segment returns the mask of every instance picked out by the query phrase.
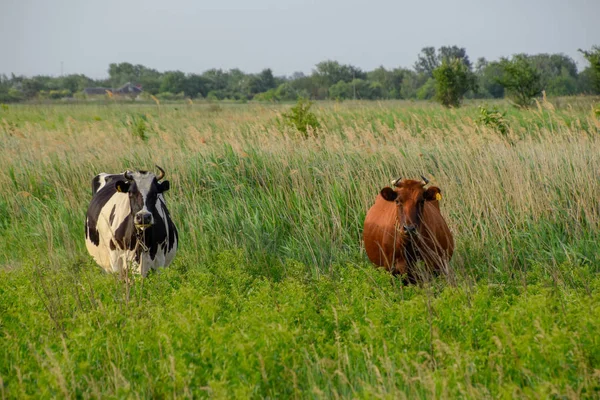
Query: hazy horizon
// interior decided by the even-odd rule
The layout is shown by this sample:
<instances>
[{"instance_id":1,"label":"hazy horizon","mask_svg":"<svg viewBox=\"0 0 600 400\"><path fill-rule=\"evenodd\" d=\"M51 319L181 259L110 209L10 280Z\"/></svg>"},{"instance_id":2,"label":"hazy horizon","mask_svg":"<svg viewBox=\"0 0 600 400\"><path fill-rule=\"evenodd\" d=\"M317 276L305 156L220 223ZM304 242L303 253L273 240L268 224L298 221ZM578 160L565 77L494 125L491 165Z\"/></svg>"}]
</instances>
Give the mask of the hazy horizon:
<instances>
[{"instance_id":1,"label":"hazy horizon","mask_svg":"<svg viewBox=\"0 0 600 400\"><path fill-rule=\"evenodd\" d=\"M513 0L501 4L489 1L461 0L450 3L440 0L419 4L405 1L373 0L367 6L358 1L255 0L251 5L242 0L224 0L220 2L177 0L166 2L157 0L120 2L115 0L81 2L74 0L65 0L58 4L35 0L1 0L0 27L0 73L31 76L81 73L95 79L107 77L109 63L130 62L163 71L178 70L188 73L201 73L211 68L238 69L251 74L270 67L276 76L289 75L297 71L309 74L317 63L329 59L352 65L368 71L382 65L387 68L412 68L421 49L426 46L456 45L465 48L473 63L480 57L492 60L518 53L564 53L576 61L580 70L587 65L577 48L587 49L600 44L599 1L576 0L571 3L535 0L526 4Z\"/></svg>"}]
</instances>

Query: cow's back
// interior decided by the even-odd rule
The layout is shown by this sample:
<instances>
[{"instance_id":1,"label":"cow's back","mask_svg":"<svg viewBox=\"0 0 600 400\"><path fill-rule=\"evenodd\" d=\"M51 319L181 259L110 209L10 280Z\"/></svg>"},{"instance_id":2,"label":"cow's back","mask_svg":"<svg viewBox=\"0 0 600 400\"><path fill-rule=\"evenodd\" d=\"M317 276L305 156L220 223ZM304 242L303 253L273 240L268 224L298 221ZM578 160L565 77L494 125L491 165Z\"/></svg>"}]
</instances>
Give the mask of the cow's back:
<instances>
[{"instance_id":1,"label":"cow's back","mask_svg":"<svg viewBox=\"0 0 600 400\"><path fill-rule=\"evenodd\" d=\"M366 253L371 262L377 265L391 269L393 264L396 251L400 238L396 233L396 229L395 225L397 212L395 203L387 201L380 195L378 195L373 206L368 211L365 218L363 233L363 239Z\"/></svg>"}]
</instances>

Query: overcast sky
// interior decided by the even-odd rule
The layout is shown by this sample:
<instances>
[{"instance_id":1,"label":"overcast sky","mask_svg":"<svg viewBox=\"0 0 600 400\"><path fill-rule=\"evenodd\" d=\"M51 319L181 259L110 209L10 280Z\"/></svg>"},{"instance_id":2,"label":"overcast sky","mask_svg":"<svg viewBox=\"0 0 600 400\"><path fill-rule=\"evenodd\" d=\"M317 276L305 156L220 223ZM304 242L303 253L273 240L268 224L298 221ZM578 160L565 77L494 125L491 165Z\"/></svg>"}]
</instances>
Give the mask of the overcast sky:
<instances>
[{"instance_id":1,"label":"overcast sky","mask_svg":"<svg viewBox=\"0 0 600 400\"><path fill-rule=\"evenodd\" d=\"M66 0L0 0L0 73L61 75L61 61L64 74L83 73L94 78L107 77L108 63L125 61L158 69L200 73L211 68L239 68L245 72L257 72L269 66L276 75L287 75L297 71L310 72L316 63L328 59L352 64L366 70L382 65L386 67L412 67L422 46L456 45L466 48L471 61L483 56L491 60L517 53L564 53L574 58L580 68L587 65L576 49L600 45L600 0L374 0L366 1L344 0Z\"/></svg>"}]
</instances>

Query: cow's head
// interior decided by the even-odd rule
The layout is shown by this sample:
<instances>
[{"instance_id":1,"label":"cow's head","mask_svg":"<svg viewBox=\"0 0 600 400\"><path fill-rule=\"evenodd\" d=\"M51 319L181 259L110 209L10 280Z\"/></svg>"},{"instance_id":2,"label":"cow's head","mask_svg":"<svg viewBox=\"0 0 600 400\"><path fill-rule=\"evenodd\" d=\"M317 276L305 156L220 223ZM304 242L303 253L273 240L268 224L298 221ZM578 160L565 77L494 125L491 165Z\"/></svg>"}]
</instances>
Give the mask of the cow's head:
<instances>
[{"instance_id":1,"label":"cow's head","mask_svg":"<svg viewBox=\"0 0 600 400\"><path fill-rule=\"evenodd\" d=\"M127 193L129 196L131 212L134 217L134 224L137 229L144 229L150 227L154 224L154 219L153 214L157 214L156 207L157 198L159 194L169 190L170 185L168 180L160 182L165 174L164 170L156 165L160 172L157 176L153 172L139 171L134 172L128 171L123 174L124 180L120 179L115 182L116 192Z\"/></svg>"},{"instance_id":2,"label":"cow's head","mask_svg":"<svg viewBox=\"0 0 600 400\"><path fill-rule=\"evenodd\" d=\"M398 213L399 223L402 229L405 234L413 234L417 232L421 222L424 205L426 201L439 201L441 198L441 191L438 187L432 186L426 189L425 186L430 182L424 177L419 181L399 178L391 182L393 187L386 187L381 190L380 194L386 201L395 202L398 208Z\"/></svg>"}]
</instances>

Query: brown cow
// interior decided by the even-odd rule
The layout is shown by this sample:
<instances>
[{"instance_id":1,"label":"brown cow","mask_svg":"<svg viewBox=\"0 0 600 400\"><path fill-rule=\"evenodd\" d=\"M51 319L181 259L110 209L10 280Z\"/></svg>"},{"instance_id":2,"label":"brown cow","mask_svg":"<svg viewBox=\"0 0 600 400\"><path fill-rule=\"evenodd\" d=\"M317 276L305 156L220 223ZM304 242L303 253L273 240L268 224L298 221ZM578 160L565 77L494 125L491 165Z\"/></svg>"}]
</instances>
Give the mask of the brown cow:
<instances>
[{"instance_id":1,"label":"brown cow","mask_svg":"<svg viewBox=\"0 0 600 400\"><path fill-rule=\"evenodd\" d=\"M413 283L424 278L430 273L448 272L448 263L452 256L454 248L453 236L440 212L439 203L441 191L438 187L432 186L427 189L425 187L429 182L425 177L422 181L397 179L391 182L394 189L390 187L383 188L377 197L375 203L368 211L365 219L363 236L366 252L371 262L379 266L383 266L394 274L406 274L408 281ZM417 260L423 260L426 267L425 271L416 271Z\"/></svg>"}]
</instances>

